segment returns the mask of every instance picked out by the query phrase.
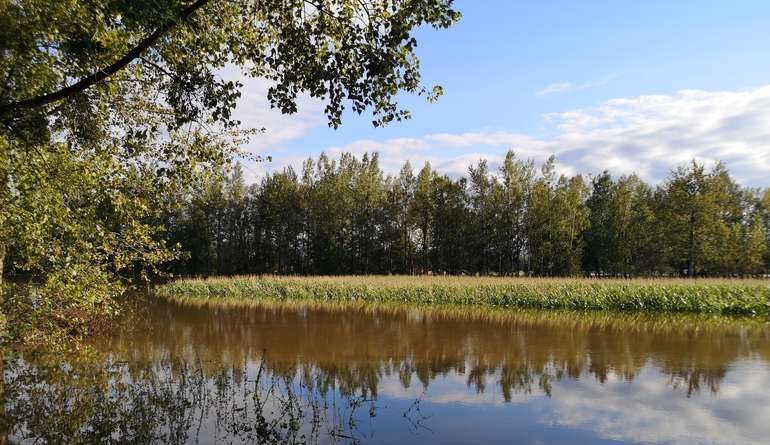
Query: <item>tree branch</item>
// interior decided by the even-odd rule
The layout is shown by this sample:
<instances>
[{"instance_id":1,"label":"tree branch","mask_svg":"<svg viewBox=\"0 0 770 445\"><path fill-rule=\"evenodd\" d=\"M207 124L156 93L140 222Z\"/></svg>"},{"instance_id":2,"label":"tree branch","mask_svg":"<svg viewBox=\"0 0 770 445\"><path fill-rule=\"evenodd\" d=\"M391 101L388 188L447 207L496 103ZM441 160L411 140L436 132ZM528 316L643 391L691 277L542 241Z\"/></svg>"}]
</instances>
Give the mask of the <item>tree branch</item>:
<instances>
[{"instance_id":1,"label":"tree branch","mask_svg":"<svg viewBox=\"0 0 770 445\"><path fill-rule=\"evenodd\" d=\"M0 116L15 111L40 107L81 92L89 88L121 70L138 57L147 49L157 42L161 37L169 32L179 23L185 21L211 0L197 0L192 4L181 11L177 17L167 22L146 37L121 58L109 66L86 77L71 85L54 92L15 102L0 105Z\"/></svg>"}]
</instances>

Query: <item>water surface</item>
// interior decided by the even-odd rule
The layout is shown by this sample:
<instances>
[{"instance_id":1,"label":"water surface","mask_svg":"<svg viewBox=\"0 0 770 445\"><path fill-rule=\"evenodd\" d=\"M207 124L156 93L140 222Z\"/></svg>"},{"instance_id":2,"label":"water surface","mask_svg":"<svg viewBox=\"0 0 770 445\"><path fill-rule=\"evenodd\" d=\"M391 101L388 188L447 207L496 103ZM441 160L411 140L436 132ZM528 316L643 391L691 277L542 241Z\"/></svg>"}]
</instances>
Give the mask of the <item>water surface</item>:
<instances>
[{"instance_id":1,"label":"water surface","mask_svg":"<svg viewBox=\"0 0 770 445\"><path fill-rule=\"evenodd\" d=\"M74 397L84 406L79 420L62 422L63 438L84 428L117 439L122 435L117 424L135 422L128 434L135 442L198 443L298 442L321 443L460 443L589 444L616 443L705 444L761 444L770 436L770 328L760 321L702 317L549 312L473 312L466 309L449 310L281 305L215 307L149 299L146 308L134 314L114 335L94 343L113 373L92 385L78 363L8 388L17 388L16 400L41 400L6 406L16 432L10 438L20 441L39 433L28 419L44 415L50 424L58 413L70 413Z\"/></svg>"}]
</instances>

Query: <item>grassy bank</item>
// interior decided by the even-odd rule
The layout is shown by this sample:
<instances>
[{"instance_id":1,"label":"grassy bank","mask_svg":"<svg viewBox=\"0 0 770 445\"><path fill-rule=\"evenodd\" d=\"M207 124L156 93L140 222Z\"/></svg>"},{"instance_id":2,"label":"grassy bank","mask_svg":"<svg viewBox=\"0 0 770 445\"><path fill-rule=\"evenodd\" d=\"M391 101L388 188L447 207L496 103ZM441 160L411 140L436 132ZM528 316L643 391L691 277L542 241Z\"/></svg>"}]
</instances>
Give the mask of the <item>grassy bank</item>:
<instances>
[{"instance_id":1,"label":"grassy bank","mask_svg":"<svg viewBox=\"0 0 770 445\"><path fill-rule=\"evenodd\" d=\"M754 315L770 315L770 282L761 280L722 280L648 279L621 280L519 278L410 276L273 277L248 277L244 276L201 279L183 279L159 287L158 294L164 297L214 302L239 300L262 301L288 301L392 303L428 305L478 306L482 307L670 312L711 313Z\"/></svg>"}]
</instances>

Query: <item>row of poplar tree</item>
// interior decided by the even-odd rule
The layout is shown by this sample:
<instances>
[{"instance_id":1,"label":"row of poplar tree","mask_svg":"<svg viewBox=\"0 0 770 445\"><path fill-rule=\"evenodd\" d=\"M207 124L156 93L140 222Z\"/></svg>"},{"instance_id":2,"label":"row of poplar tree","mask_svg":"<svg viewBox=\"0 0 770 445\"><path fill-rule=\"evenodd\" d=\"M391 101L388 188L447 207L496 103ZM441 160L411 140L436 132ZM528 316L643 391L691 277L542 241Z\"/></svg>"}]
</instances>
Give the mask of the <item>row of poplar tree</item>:
<instances>
[{"instance_id":1,"label":"row of poplar tree","mask_svg":"<svg viewBox=\"0 0 770 445\"><path fill-rule=\"evenodd\" d=\"M194 194L176 197L180 205L163 220L169 240L190 254L172 266L174 273L195 275L271 273L284 274L525 274L545 276L582 275L624 276L651 275L748 276L769 271L770 191L740 187L721 163L710 169L694 161L672 171L664 182L654 187L633 174L614 178L607 172L591 177L557 175L553 156L538 169L532 161L519 159L510 151L498 171L491 171L485 160L469 167L467 178L454 179L433 170L427 162L417 174L407 161L397 176L386 175L379 166L377 154L359 159L348 153L335 160L322 154L317 160L308 159L298 171L291 167L266 176L257 184L246 186L240 165L227 174L215 175Z\"/></svg>"}]
</instances>

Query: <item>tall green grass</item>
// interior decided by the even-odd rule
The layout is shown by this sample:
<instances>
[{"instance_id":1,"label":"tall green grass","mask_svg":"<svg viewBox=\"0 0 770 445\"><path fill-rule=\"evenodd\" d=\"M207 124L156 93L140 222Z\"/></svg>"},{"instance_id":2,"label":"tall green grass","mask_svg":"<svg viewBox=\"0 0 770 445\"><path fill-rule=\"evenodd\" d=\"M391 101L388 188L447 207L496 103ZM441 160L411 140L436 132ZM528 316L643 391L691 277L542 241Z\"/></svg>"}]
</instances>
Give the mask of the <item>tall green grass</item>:
<instances>
[{"instance_id":1,"label":"tall green grass","mask_svg":"<svg viewBox=\"0 0 770 445\"><path fill-rule=\"evenodd\" d=\"M712 280L655 279L621 280L466 277L410 276L260 277L243 276L202 279L183 279L161 286L158 290L158 295L171 298L210 301L229 301L238 300L388 303L516 308L669 312L710 313L753 315L770 315L770 282L761 280Z\"/></svg>"}]
</instances>

